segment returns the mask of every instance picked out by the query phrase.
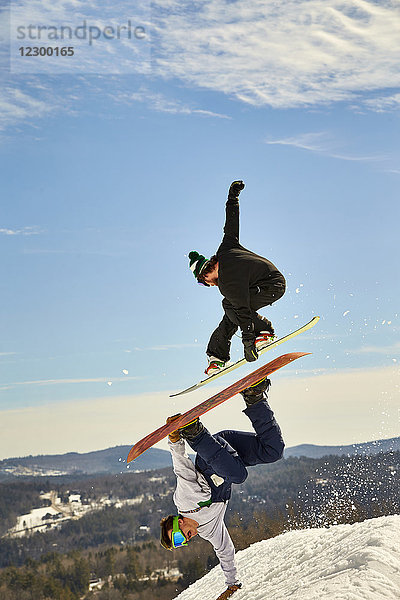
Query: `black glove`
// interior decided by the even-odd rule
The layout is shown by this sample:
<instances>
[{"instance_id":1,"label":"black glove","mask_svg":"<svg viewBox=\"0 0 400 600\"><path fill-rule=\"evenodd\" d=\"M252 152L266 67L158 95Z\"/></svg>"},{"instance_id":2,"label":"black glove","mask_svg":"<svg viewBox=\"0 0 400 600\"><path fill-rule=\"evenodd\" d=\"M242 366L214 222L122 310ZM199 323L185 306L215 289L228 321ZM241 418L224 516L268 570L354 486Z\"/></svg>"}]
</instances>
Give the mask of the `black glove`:
<instances>
[{"instance_id":1,"label":"black glove","mask_svg":"<svg viewBox=\"0 0 400 600\"><path fill-rule=\"evenodd\" d=\"M254 324L252 323L245 328L242 332L242 341L244 348L244 354L246 361L251 362L255 361L258 357L258 353L255 345L255 341L256 337L254 331Z\"/></svg>"},{"instance_id":2,"label":"black glove","mask_svg":"<svg viewBox=\"0 0 400 600\"><path fill-rule=\"evenodd\" d=\"M229 189L228 197L233 197L237 198L242 190L244 189L245 185L243 181L241 181L243 180L233 181Z\"/></svg>"}]
</instances>

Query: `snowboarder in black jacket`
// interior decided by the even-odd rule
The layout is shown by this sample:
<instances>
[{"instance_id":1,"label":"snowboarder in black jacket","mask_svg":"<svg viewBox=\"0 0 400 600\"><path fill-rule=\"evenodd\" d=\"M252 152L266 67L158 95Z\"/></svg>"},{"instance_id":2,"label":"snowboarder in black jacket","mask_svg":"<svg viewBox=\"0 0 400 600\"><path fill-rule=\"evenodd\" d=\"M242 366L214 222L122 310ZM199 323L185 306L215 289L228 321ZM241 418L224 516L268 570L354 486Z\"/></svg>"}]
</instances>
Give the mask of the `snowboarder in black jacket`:
<instances>
[{"instance_id":1,"label":"snowboarder in black jacket","mask_svg":"<svg viewBox=\"0 0 400 600\"><path fill-rule=\"evenodd\" d=\"M239 242L239 194L245 187L243 181L234 181L230 187L226 204L226 217L223 240L215 255L208 259L194 251L189 253L190 267L198 283L207 286L217 286L224 297L222 301L224 312L223 319L211 336L207 349L209 365L205 372L210 375L222 369L230 358L230 346L232 337L240 326L245 358L250 362L258 359L258 351L274 340L274 330L270 321L256 312L262 307L270 305L283 296L286 285L285 278L273 263L243 247Z\"/></svg>"}]
</instances>

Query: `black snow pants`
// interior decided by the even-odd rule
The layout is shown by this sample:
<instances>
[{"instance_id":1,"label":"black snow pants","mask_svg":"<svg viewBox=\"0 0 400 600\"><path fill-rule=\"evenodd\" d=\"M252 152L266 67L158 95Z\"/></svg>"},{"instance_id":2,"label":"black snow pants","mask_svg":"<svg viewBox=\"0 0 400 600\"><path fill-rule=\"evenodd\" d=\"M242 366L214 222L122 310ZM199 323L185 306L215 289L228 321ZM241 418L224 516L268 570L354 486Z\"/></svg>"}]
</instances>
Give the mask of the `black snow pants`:
<instances>
[{"instance_id":1,"label":"black snow pants","mask_svg":"<svg viewBox=\"0 0 400 600\"><path fill-rule=\"evenodd\" d=\"M234 307L225 297L222 302L222 304L225 313L220 323L211 336L206 352L208 356L213 356L221 360L226 361L230 360L230 352L231 340L240 325ZM283 296L285 292L285 281L282 275L282 280L277 282L260 286L256 286L250 289L250 307L252 315L252 320L254 324L254 331L256 336L262 331L268 331L273 333L273 327L270 321L256 312L261 308L272 304Z\"/></svg>"}]
</instances>

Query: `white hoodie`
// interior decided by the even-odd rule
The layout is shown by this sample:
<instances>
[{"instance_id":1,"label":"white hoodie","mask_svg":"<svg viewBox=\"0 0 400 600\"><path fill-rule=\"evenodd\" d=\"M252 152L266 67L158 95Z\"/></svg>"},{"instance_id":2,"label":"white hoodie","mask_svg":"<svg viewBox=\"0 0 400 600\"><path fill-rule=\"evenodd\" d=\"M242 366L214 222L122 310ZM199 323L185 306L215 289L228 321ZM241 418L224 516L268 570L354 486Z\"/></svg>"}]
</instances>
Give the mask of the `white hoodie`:
<instances>
[{"instance_id":1,"label":"white hoodie","mask_svg":"<svg viewBox=\"0 0 400 600\"><path fill-rule=\"evenodd\" d=\"M173 500L179 513L198 522L198 535L211 543L218 558L225 576L227 586L237 583L237 572L235 564L235 549L223 519L227 506L227 502L217 502L202 508L196 512L188 512L199 508L199 502L205 502L211 498L211 489L206 479L195 467L185 450L185 443L182 439L175 443L168 441L173 463L173 469L177 479L177 486L173 496Z\"/></svg>"}]
</instances>

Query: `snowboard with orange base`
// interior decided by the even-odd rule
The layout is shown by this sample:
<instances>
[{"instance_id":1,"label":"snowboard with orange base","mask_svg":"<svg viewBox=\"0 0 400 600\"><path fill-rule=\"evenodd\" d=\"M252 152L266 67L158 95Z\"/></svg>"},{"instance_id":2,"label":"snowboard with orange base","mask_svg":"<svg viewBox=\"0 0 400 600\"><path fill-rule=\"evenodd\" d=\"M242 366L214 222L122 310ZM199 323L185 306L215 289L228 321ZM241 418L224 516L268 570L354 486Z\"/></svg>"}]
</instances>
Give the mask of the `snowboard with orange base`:
<instances>
[{"instance_id":1,"label":"snowboard with orange base","mask_svg":"<svg viewBox=\"0 0 400 600\"><path fill-rule=\"evenodd\" d=\"M145 437L134 445L129 452L127 459L128 464L147 450L170 434L171 432L183 427L220 404L247 388L266 378L274 372L297 359L311 353L297 352L293 352L280 356L246 376L238 381L180 416L169 423L162 426Z\"/></svg>"}]
</instances>

